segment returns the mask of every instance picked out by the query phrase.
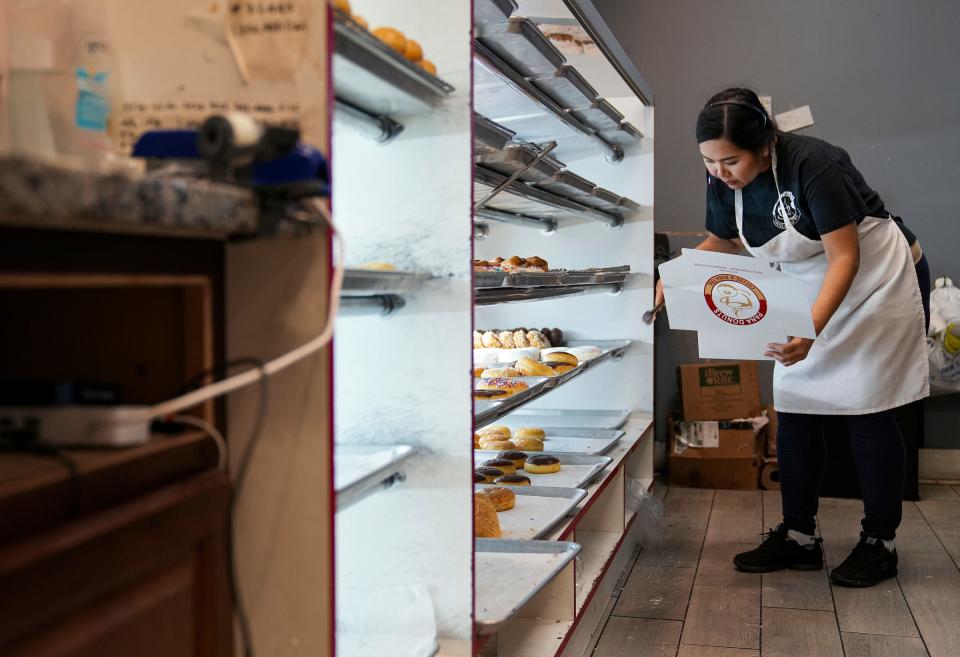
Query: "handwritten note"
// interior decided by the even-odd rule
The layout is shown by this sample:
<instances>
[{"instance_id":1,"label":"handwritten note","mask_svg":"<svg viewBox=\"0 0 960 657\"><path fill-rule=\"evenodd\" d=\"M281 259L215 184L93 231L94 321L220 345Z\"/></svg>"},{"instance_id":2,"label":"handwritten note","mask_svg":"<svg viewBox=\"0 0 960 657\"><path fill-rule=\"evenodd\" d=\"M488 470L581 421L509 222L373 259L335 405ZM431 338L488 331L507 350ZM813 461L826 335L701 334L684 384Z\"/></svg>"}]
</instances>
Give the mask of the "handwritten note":
<instances>
[{"instance_id":1,"label":"handwritten note","mask_svg":"<svg viewBox=\"0 0 960 657\"><path fill-rule=\"evenodd\" d=\"M121 103L113 118L112 135L116 151L123 155L129 155L134 145L143 133L152 130L195 129L208 117L215 114L233 111L244 112L265 123L284 127L299 128L301 119L301 105L297 102L255 102L216 100L166 100L144 101L127 100Z\"/></svg>"},{"instance_id":2,"label":"handwritten note","mask_svg":"<svg viewBox=\"0 0 960 657\"><path fill-rule=\"evenodd\" d=\"M809 105L806 105L801 107L781 113L775 116L779 130L785 132L791 132L815 124L812 115Z\"/></svg>"},{"instance_id":3,"label":"handwritten note","mask_svg":"<svg viewBox=\"0 0 960 657\"><path fill-rule=\"evenodd\" d=\"M309 36L308 31L312 6L311 0L289 0L275 1L253 0L230 0L226 28L227 41L242 76L246 82L253 80L280 81L292 81L306 54Z\"/></svg>"}]
</instances>

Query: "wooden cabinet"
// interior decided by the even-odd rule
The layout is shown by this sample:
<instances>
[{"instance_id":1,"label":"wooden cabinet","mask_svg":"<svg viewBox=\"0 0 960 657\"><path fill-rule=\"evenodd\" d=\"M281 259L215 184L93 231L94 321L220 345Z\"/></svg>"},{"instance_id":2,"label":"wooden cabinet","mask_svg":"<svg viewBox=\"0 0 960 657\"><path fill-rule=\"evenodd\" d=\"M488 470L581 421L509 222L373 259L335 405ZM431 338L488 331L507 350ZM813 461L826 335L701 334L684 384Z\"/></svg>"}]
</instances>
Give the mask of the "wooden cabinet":
<instances>
[{"instance_id":1,"label":"wooden cabinet","mask_svg":"<svg viewBox=\"0 0 960 657\"><path fill-rule=\"evenodd\" d=\"M0 656L34 657L225 657L232 654L231 612L226 553L229 488L225 474L209 470L90 515L0 547Z\"/></svg>"}]
</instances>

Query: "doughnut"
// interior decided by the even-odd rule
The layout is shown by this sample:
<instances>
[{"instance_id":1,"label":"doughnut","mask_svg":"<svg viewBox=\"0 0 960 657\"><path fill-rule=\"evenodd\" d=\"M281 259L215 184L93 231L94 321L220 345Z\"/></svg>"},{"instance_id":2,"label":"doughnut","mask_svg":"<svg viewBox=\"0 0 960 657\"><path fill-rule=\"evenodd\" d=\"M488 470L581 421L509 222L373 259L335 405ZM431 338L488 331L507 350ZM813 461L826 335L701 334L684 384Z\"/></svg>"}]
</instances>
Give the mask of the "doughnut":
<instances>
[{"instance_id":1,"label":"doughnut","mask_svg":"<svg viewBox=\"0 0 960 657\"><path fill-rule=\"evenodd\" d=\"M513 450L516 446L513 441L502 437L498 437L494 438L482 439L479 441L480 449L486 451L490 451Z\"/></svg>"},{"instance_id":2,"label":"doughnut","mask_svg":"<svg viewBox=\"0 0 960 657\"><path fill-rule=\"evenodd\" d=\"M545 432L542 428L526 427L518 428L512 435L518 438L534 438L540 440L544 440L546 436Z\"/></svg>"},{"instance_id":3,"label":"doughnut","mask_svg":"<svg viewBox=\"0 0 960 657\"><path fill-rule=\"evenodd\" d=\"M517 467L513 461L505 459L495 458L483 462L480 466L487 468L494 468L502 471L503 474L516 474Z\"/></svg>"},{"instance_id":4,"label":"doughnut","mask_svg":"<svg viewBox=\"0 0 960 657\"><path fill-rule=\"evenodd\" d=\"M527 438L512 439L511 442L516 449L527 451L542 451L544 448L544 443L541 439L527 437Z\"/></svg>"},{"instance_id":5,"label":"doughnut","mask_svg":"<svg viewBox=\"0 0 960 657\"><path fill-rule=\"evenodd\" d=\"M527 338L526 332L522 330L516 330L513 334L513 343L515 348L523 348L531 346Z\"/></svg>"},{"instance_id":6,"label":"doughnut","mask_svg":"<svg viewBox=\"0 0 960 657\"><path fill-rule=\"evenodd\" d=\"M516 496L514 492L506 488L500 487L493 487L478 492L478 494L485 495L492 504L496 512L500 512L509 510L513 508L516 500Z\"/></svg>"},{"instance_id":7,"label":"doughnut","mask_svg":"<svg viewBox=\"0 0 960 657\"><path fill-rule=\"evenodd\" d=\"M501 378L491 378L489 379L479 379L474 393L474 397L480 399L498 399L508 397L529 388L528 384L522 380Z\"/></svg>"},{"instance_id":8,"label":"doughnut","mask_svg":"<svg viewBox=\"0 0 960 657\"><path fill-rule=\"evenodd\" d=\"M485 483L491 483L498 477L504 476L504 472L496 468L486 467L480 467L475 470L475 473L485 476Z\"/></svg>"},{"instance_id":9,"label":"doughnut","mask_svg":"<svg viewBox=\"0 0 960 657\"><path fill-rule=\"evenodd\" d=\"M558 458L550 455L542 454L528 457L527 461L525 462L524 469L528 472L535 474L545 474L554 473L560 471L561 465Z\"/></svg>"},{"instance_id":10,"label":"doughnut","mask_svg":"<svg viewBox=\"0 0 960 657\"><path fill-rule=\"evenodd\" d=\"M497 338L502 348L511 349L519 345L514 344L513 336L513 332L509 331L502 331L497 334Z\"/></svg>"},{"instance_id":11,"label":"doughnut","mask_svg":"<svg viewBox=\"0 0 960 657\"><path fill-rule=\"evenodd\" d=\"M493 378L512 378L521 377L522 375L520 371L511 367L504 367L500 368L492 368L484 370L480 378L488 379Z\"/></svg>"},{"instance_id":12,"label":"doughnut","mask_svg":"<svg viewBox=\"0 0 960 657\"><path fill-rule=\"evenodd\" d=\"M494 483L505 485L522 486L530 486L531 484L529 477L519 474L512 475L505 475L496 479Z\"/></svg>"},{"instance_id":13,"label":"doughnut","mask_svg":"<svg viewBox=\"0 0 960 657\"><path fill-rule=\"evenodd\" d=\"M476 537L485 538L502 538L502 532L496 512L495 508L488 496L479 492L474 495L474 531Z\"/></svg>"},{"instance_id":14,"label":"doughnut","mask_svg":"<svg viewBox=\"0 0 960 657\"><path fill-rule=\"evenodd\" d=\"M527 332L527 340L531 347L535 347L541 349L549 347L547 339L540 331L533 330Z\"/></svg>"},{"instance_id":15,"label":"doughnut","mask_svg":"<svg viewBox=\"0 0 960 657\"><path fill-rule=\"evenodd\" d=\"M517 361L515 367L525 376L545 376L550 377L556 374L553 369L543 364L528 358L522 358Z\"/></svg>"},{"instance_id":16,"label":"doughnut","mask_svg":"<svg viewBox=\"0 0 960 657\"><path fill-rule=\"evenodd\" d=\"M526 258L525 265L529 267L534 267L540 269L546 273L549 269L547 261L537 256L532 257Z\"/></svg>"},{"instance_id":17,"label":"doughnut","mask_svg":"<svg viewBox=\"0 0 960 657\"><path fill-rule=\"evenodd\" d=\"M474 474L474 483L488 483L485 475L475 471Z\"/></svg>"},{"instance_id":18,"label":"doughnut","mask_svg":"<svg viewBox=\"0 0 960 657\"><path fill-rule=\"evenodd\" d=\"M577 367L572 365L566 364L557 364L555 365L550 365L556 374L559 375L564 374L576 368Z\"/></svg>"},{"instance_id":19,"label":"doughnut","mask_svg":"<svg viewBox=\"0 0 960 657\"><path fill-rule=\"evenodd\" d=\"M497 459L504 459L513 462L516 468L522 468L527 456L527 454L521 451L515 450L504 450L497 454Z\"/></svg>"},{"instance_id":20,"label":"doughnut","mask_svg":"<svg viewBox=\"0 0 960 657\"><path fill-rule=\"evenodd\" d=\"M473 348L475 349L483 347L482 334L478 331L474 330L473 333Z\"/></svg>"},{"instance_id":21,"label":"doughnut","mask_svg":"<svg viewBox=\"0 0 960 657\"><path fill-rule=\"evenodd\" d=\"M474 378L481 378L484 372L488 370L482 367L477 367L473 369L473 374Z\"/></svg>"},{"instance_id":22,"label":"doughnut","mask_svg":"<svg viewBox=\"0 0 960 657\"><path fill-rule=\"evenodd\" d=\"M508 439L512 436L512 432L509 427L502 425L490 425L477 430L477 434L482 437L493 434L501 435Z\"/></svg>"},{"instance_id":23,"label":"doughnut","mask_svg":"<svg viewBox=\"0 0 960 657\"><path fill-rule=\"evenodd\" d=\"M473 433L473 443L474 449L476 449L480 448L481 440L480 441L480 437L477 433Z\"/></svg>"},{"instance_id":24,"label":"doughnut","mask_svg":"<svg viewBox=\"0 0 960 657\"><path fill-rule=\"evenodd\" d=\"M554 363L559 364L566 364L576 366L579 362L576 356L568 352L560 350L549 350L548 353L542 355L544 362L552 367Z\"/></svg>"},{"instance_id":25,"label":"doughnut","mask_svg":"<svg viewBox=\"0 0 960 657\"><path fill-rule=\"evenodd\" d=\"M504 346L500 343L496 335L491 331L486 331L481 335L481 340L483 347L490 348L500 348Z\"/></svg>"}]
</instances>

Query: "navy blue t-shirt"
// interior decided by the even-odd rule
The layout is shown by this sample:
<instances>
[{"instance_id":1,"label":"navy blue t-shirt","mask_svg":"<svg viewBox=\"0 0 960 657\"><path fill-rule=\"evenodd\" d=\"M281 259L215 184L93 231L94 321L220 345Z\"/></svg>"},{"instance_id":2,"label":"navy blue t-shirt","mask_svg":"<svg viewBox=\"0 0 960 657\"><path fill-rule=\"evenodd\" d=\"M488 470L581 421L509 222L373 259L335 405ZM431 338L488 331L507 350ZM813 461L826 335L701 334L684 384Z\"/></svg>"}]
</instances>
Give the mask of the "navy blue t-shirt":
<instances>
[{"instance_id":1,"label":"navy blue t-shirt","mask_svg":"<svg viewBox=\"0 0 960 657\"><path fill-rule=\"evenodd\" d=\"M743 231L749 245L755 247L761 246L785 230L785 221L789 220L800 233L811 239L819 240L822 235L852 223L859 223L866 217L889 217L881 197L867 184L845 150L813 137L779 132L776 147L778 163L777 169L782 203L778 203L777 188L770 168L742 189L744 210ZM717 237L729 239L738 237L735 215L734 192L721 181L707 174L706 228ZM897 217L897 224L911 245L916 239Z\"/></svg>"}]
</instances>

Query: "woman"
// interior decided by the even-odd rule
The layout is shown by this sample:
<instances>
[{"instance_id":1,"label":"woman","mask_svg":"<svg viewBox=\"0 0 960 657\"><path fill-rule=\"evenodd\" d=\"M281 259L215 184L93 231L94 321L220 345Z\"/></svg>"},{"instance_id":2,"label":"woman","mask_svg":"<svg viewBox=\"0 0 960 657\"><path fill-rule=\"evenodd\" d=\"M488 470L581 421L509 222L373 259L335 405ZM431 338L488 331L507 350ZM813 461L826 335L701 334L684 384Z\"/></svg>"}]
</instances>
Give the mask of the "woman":
<instances>
[{"instance_id":1,"label":"woman","mask_svg":"<svg viewBox=\"0 0 960 657\"><path fill-rule=\"evenodd\" d=\"M707 170L707 238L696 248L733 254L744 248L754 256L779 265L782 271L803 280L810 303L817 339L793 338L783 344L769 344L766 355L775 359L774 397L779 423L777 442L784 522L770 532L758 548L735 556L734 566L747 572L768 572L781 569L818 570L824 566L820 539L815 538L815 518L825 450L819 424L825 415L845 415L864 500L861 539L847 559L830 573L836 585L871 586L898 573L894 537L901 520L905 459L903 441L893 410L928 395L924 318L918 271L927 266L911 233L887 212L879 195L868 186L845 151L815 138L779 132L754 91L730 88L712 97L697 117L697 142Z\"/></svg>"}]
</instances>

